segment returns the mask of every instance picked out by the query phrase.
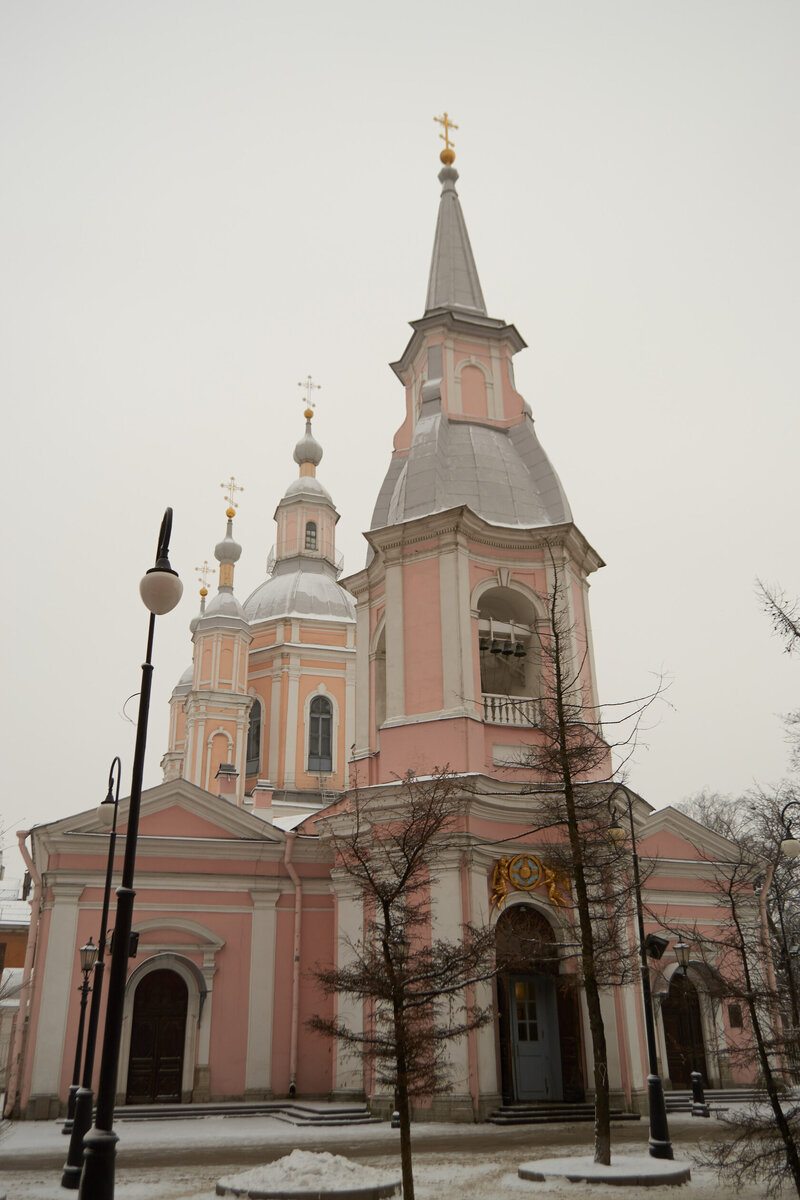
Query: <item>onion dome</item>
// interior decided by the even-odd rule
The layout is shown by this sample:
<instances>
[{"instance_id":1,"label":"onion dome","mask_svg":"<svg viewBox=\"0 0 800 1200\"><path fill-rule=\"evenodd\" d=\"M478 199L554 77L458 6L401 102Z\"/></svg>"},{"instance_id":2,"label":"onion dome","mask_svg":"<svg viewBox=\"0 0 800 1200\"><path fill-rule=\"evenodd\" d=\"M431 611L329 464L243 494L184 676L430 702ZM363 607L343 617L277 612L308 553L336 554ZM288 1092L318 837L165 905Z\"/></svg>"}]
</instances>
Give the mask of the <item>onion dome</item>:
<instances>
[{"instance_id":1,"label":"onion dome","mask_svg":"<svg viewBox=\"0 0 800 1200\"><path fill-rule=\"evenodd\" d=\"M322 448L313 435L311 427L311 420L313 416L313 411L310 407L303 412L306 419L305 433L295 446L293 457L295 462L302 467L305 464L309 464L314 468L318 467L323 455Z\"/></svg>"},{"instance_id":2,"label":"onion dome","mask_svg":"<svg viewBox=\"0 0 800 1200\"><path fill-rule=\"evenodd\" d=\"M203 598L203 608L200 616L194 624L193 632L202 631L212 623L216 623L221 618L230 619L246 624L243 609L233 592L234 566L241 556L242 546L233 538L233 519L235 515L235 508L231 506L226 509L227 525L225 537L215 546L214 555L220 564L218 592L206 606Z\"/></svg>"},{"instance_id":3,"label":"onion dome","mask_svg":"<svg viewBox=\"0 0 800 1200\"><path fill-rule=\"evenodd\" d=\"M242 546L233 539L233 519L236 511L230 506L226 511L227 520L227 528L225 536L215 547L215 558L221 563L220 578L220 586L228 586L227 579L223 582L223 567L228 564L232 566L239 560L242 550ZM230 586L232 586L233 573L231 568L230 575Z\"/></svg>"}]
</instances>

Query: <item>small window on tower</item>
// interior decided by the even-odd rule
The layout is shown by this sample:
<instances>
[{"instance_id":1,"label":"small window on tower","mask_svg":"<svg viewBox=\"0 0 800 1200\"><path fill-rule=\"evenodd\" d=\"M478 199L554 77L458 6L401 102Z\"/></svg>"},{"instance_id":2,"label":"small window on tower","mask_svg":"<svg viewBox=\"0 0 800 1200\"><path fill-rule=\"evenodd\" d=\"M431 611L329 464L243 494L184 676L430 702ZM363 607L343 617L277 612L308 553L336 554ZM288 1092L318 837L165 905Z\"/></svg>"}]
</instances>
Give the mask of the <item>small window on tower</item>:
<instances>
[{"instance_id":1,"label":"small window on tower","mask_svg":"<svg viewBox=\"0 0 800 1200\"><path fill-rule=\"evenodd\" d=\"M305 549L312 550L317 550L317 527L315 522L308 521L306 525L305 530Z\"/></svg>"},{"instance_id":2,"label":"small window on tower","mask_svg":"<svg viewBox=\"0 0 800 1200\"><path fill-rule=\"evenodd\" d=\"M743 1017L741 1005L737 1003L733 1003L728 1005L729 1022L732 1029L743 1029Z\"/></svg>"},{"instance_id":3,"label":"small window on tower","mask_svg":"<svg viewBox=\"0 0 800 1200\"><path fill-rule=\"evenodd\" d=\"M332 726L333 722L331 702L326 697L317 696L311 701L309 717L309 740L308 771L323 773L332 771Z\"/></svg>"}]
</instances>

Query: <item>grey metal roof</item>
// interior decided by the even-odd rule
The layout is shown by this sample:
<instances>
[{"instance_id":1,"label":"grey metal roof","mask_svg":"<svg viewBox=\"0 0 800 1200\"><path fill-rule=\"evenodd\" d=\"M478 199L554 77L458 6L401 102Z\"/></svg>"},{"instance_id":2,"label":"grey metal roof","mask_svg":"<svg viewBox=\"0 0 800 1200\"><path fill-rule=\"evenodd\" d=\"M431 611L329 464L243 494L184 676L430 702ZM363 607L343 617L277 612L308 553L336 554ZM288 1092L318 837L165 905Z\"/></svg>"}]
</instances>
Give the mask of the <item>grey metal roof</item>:
<instances>
[{"instance_id":1,"label":"grey metal roof","mask_svg":"<svg viewBox=\"0 0 800 1200\"><path fill-rule=\"evenodd\" d=\"M521 527L541 527L573 521L566 494L535 433L530 417L508 430L477 423L447 420L437 400L423 404L407 459L393 459L372 518L371 528L378 528L464 505L486 520L496 524Z\"/></svg>"},{"instance_id":2,"label":"grey metal roof","mask_svg":"<svg viewBox=\"0 0 800 1200\"><path fill-rule=\"evenodd\" d=\"M219 587L216 595L207 603L204 615L198 624L201 626L212 618L219 616L244 619L244 614L242 606L234 594L232 587L223 585Z\"/></svg>"},{"instance_id":3,"label":"grey metal roof","mask_svg":"<svg viewBox=\"0 0 800 1200\"><path fill-rule=\"evenodd\" d=\"M286 491L283 498L279 503L279 507L286 502L302 497L306 497L313 502L322 502L326 503L335 510L331 496L322 483L314 476L301 476L291 482Z\"/></svg>"},{"instance_id":4,"label":"grey metal roof","mask_svg":"<svg viewBox=\"0 0 800 1200\"><path fill-rule=\"evenodd\" d=\"M459 171L446 165L439 173L438 177L443 186L441 196L432 256L426 303L426 312L437 309L461 309L486 316L486 308L463 214L455 187Z\"/></svg>"},{"instance_id":5,"label":"grey metal roof","mask_svg":"<svg viewBox=\"0 0 800 1200\"><path fill-rule=\"evenodd\" d=\"M355 599L335 581L336 568L325 560L295 556L278 562L272 576L255 589L244 603L244 615L251 624L282 616L293 615L323 619L355 621Z\"/></svg>"}]
</instances>

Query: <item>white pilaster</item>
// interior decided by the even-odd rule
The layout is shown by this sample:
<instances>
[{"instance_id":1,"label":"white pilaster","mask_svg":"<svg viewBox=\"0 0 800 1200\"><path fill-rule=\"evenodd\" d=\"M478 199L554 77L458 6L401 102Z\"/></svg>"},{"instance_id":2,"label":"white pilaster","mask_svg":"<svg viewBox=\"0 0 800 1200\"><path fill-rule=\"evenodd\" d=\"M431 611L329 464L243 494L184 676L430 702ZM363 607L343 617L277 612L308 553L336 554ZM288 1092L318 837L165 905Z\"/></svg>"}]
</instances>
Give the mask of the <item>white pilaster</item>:
<instances>
[{"instance_id":1,"label":"white pilaster","mask_svg":"<svg viewBox=\"0 0 800 1200\"><path fill-rule=\"evenodd\" d=\"M385 568L386 617L385 621L386 639L386 715L387 719L405 716L404 643L403 585L400 551L396 551L390 556L386 555Z\"/></svg>"},{"instance_id":2,"label":"white pilaster","mask_svg":"<svg viewBox=\"0 0 800 1200\"><path fill-rule=\"evenodd\" d=\"M285 738L285 759L284 788L294 788L296 780L296 757L298 729L300 718L298 698L299 694L299 687L300 667L293 653L289 671L289 680Z\"/></svg>"},{"instance_id":3,"label":"white pilaster","mask_svg":"<svg viewBox=\"0 0 800 1200\"><path fill-rule=\"evenodd\" d=\"M363 900L346 880L334 880L338 932L337 967L345 967L354 957L349 944L357 945L362 942L364 934ZM364 1071L361 1057L345 1044L337 1042L334 1069L334 1092L338 1094L347 1093L364 1094ZM338 993L335 998L336 1014L341 1024L354 1032L363 1032L363 1001Z\"/></svg>"},{"instance_id":4,"label":"white pilaster","mask_svg":"<svg viewBox=\"0 0 800 1200\"><path fill-rule=\"evenodd\" d=\"M85 887L83 882L77 883L56 881L52 884L53 902L50 918L47 945L39 947L38 961L44 963L44 973L40 984L41 994L31 1079L31 1101L35 1102L37 1097L57 1097L65 1054L68 1050L74 1055L74 1046L66 1047L65 1042L69 1003L73 997L73 989L70 984L77 961L78 900Z\"/></svg>"},{"instance_id":5,"label":"white pilaster","mask_svg":"<svg viewBox=\"0 0 800 1200\"><path fill-rule=\"evenodd\" d=\"M271 1056L275 987L276 905L279 893L251 889L250 893L253 903L250 954L250 976L245 1081L246 1093L263 1095L271 1092Z\"/></svg>"}]
</instances>

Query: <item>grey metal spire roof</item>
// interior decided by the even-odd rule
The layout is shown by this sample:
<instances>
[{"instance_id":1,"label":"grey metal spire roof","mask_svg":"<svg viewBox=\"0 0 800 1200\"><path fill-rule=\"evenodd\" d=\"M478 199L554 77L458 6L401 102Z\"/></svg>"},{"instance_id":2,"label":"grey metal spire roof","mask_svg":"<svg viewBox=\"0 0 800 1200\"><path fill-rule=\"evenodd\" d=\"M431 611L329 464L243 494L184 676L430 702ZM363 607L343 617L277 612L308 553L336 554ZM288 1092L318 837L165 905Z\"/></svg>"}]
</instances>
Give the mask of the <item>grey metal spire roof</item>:
<instances>
[{"instance_id":1,"label":"grey metal spire roof","mask_svg":"<svg viewBox=\"0 0 800 1200\"><path fill-rule=\"evenodd\" d=\"M437 177L443 185L437 222L426 301L426 313L438 309L464 310L486 316L486 308L455 183L459 176L455 167L445 165Z\"/></svg>"}]
</instances>

